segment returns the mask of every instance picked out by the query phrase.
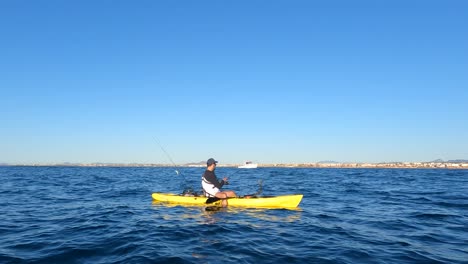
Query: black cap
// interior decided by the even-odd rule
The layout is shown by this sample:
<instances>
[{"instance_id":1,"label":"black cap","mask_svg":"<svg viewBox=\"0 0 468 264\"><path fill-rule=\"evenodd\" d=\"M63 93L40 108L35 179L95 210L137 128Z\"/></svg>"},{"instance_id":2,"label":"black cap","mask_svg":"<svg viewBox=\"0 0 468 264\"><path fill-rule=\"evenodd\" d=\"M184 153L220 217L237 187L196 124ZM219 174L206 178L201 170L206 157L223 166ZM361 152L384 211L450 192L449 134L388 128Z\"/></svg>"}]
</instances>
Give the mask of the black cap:
<instances>
[{"instance_id":1,"label":"black cap","mask_svg":"<svg viewBox=\"0 0 468 264\"><path fill-rule=\"evenodd\" d=\"M211 158L207 160L207 166L211 166L210 165L218 163L218 161L217 161L212 158Z\"/></svg>"}]
</instances>

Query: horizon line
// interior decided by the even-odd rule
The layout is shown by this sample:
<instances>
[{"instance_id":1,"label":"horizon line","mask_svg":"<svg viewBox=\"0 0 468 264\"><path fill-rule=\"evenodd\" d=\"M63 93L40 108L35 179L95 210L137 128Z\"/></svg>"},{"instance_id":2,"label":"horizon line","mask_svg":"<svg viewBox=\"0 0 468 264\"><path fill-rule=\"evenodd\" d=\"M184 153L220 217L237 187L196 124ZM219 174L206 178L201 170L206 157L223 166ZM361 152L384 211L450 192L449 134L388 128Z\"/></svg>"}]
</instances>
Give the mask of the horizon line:
<instances>
[{"instance_id":1,"label":"horizon line","mask_svg":"<svg viewBox=\"0 0 468 264\"><path fill-rule=\"evenodd\" d=\"M174 167L174 165L179 166L205 166L204 162L173 163L175 164L167 163L159 163L137 162L13 162L15 163L7 162L0 162L0 166L149 166ZM347 165L358 164L363 165L367 164L371 165L388 164L417 164L440 163L468 163L468 159L460 159L446 160L439 159L431 161L393 161L371 162L349 162L329 161L307 162L271 162L261 163L255 162L260 166L298 165L297 166L303 165L307 166L318 165ZM228 167L240 165L242 163L225 163L217 165L220 167Z\"/></svg>"}]
</instances>

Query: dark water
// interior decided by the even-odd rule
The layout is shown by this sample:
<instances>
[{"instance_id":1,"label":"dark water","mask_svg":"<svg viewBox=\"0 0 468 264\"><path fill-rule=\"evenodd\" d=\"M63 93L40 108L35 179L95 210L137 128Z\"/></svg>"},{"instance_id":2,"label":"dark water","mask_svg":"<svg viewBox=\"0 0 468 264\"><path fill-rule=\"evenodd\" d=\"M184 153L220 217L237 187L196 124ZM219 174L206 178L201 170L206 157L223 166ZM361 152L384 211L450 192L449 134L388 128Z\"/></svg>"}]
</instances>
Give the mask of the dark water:
<instances>
[{"instance_id":1,"label":"dark water","mask_svg":"<svg viewBox=\"0 0 468 264\"><path fill-rule=\"evenodd\" d=\"M351 169L298 169L264 168L245 170L218 168L218 177L238 172L232 176L230 188L241 194L257 192L257 180L264 179L263 195L301 193L305 196L298 210L268 210L231 208L215 212L206 212L200 207L167 206L152 203L151 192L180 192L184 178L198 188L202 168L180 169L185 177L176 175L171 168L93 168L71 167L0 167L0 263L247 263L468 263L468 171L457 170Z\"/></svg>"}]
</instances>

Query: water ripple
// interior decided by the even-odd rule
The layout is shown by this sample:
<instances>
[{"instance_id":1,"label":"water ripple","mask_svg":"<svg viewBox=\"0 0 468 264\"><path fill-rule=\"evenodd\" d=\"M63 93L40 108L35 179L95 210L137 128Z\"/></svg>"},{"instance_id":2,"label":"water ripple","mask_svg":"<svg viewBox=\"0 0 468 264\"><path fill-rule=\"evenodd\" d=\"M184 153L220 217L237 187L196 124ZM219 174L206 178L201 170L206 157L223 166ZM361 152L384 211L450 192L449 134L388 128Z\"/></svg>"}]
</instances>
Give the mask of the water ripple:
<instances>
[{"instance_id":1,"label":"water ripple","mask_svg":"<svg viewBox=\"0 0 468 264\"><path fill-rule=\"evenodd\" d=\"M413 263L465 263L468 258L468 235L466 227L468 223L468 170L340 169L263 168L241 171L231 168L218 168L218 176L232 175L230 188L241 194L257 192L258 180L264 179L263 194L274 195L303 192L304 198L298 210L273 210L230 208L212 212L206 211L201 207L171 206L151 202L150 192L181 192L181 186L192 186L197 190L203 168L180 168L185 176L177 179L172 168L90 168L68 167L0 167L1 176L0 195L2 210L0 217L0 263L7 263Z\"/></svg>"}]
</instances>

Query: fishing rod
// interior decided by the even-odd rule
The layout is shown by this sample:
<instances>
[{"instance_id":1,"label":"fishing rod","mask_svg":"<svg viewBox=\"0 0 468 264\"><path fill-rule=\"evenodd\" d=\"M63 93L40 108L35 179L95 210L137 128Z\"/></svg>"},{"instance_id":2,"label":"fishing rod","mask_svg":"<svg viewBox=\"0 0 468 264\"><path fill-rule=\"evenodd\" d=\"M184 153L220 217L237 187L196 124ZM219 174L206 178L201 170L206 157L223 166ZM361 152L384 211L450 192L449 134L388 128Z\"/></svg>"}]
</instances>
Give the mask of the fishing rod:
<instances>
[{"instance_id":1,"label":"fishing rod","mask_svg":"<svg viewBox=\"0 0 468 264\"><path fill-rule=\"evenodd\" d=\"M166 154L167 158L171 161L172 165L175 167L175 171L177 175L182 175L184 182L181 186L184 190L183 189L183 193L193 193L193 188L188 182L184 174L183 174L178 170L178 166L177 165L173 160L169 154L164 148L158 139L159 138L155 138L158 144L162 151Z\"/></svg>"},{"instance_id":2,"label":"fishing rod","mask_svg":"<svg viewBox=\"0 0 468 264\"><path fill-rule=\"evenodd\" d=\"M259 179L261 180L258 180L258 189L256 193L244 195L243 197L254 197L261 194L263 191L263 179ZM229 174L227 177L233 177L231 176L235 175L241 171L241 170L237 169L234 173ZM224 183L227 185L229 185L229 182Z\"/></svg>"},{"instance_id":3,"label":"fishing rod","mask_svg":"<svg viewBox=\"0 0 468 264\"><path fill-rule=\"evenodd\" d=\"M258 182L259 188L256 193L239 196L238 197L249 199L250 198L255 198L263 192L263 179L260 179ZM221 200L221 198L215 197L208 197L205 203L207 204L211 204L220 200ZM226 198L228 199L232 199L237 197L229 197L231 198ZM209 211L213 209L211 207ZM205 208L208 209L208 208L209 207Z\"/></svg>"},{"instance_id":4,"label":"fishing rod","mask_svg":"<svg viewBox=\"0 0 468 264\"><path fill-rule=\"evenodd\" d=\"M161 149L166 155L171 162L175 168L175 171L178 176L180 173L178 169L177 169L178 167L173 160L166 150L164 148L158 139L159 138L155 138L156 140L156 141Z\"/></svg>"},{"instance_id":5,"label":"fishing rod","mask_svg":"<svg viewBox=\"0 0 468 264\"><path fill-rule=\"evenodd\" d=\"M263 179L262 179L258 180L258 182L259 188L257 192L253 194L244 195L243 197L249 197L247 198L256 197L258 195L260 195L263 191Z\"/></svg>"}]
</instances>

